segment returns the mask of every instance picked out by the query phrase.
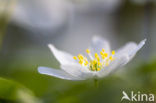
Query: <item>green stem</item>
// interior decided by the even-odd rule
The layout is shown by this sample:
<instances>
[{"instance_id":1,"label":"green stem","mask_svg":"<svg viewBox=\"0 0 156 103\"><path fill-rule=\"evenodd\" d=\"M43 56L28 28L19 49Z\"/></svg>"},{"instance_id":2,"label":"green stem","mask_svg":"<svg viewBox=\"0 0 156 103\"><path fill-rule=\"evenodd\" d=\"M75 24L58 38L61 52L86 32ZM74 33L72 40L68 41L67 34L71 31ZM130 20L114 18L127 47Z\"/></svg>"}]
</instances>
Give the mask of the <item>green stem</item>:
<instances>
[{"instance_id":1,"label":"green stem","mask_svg":"<svg viewBox=\"0 0 156 103\"><path fill-rule=\"evenodd\" d=\"M97 89L99 85L98 79L94 79L94 84Z\"/></svg>"}]
</instances>

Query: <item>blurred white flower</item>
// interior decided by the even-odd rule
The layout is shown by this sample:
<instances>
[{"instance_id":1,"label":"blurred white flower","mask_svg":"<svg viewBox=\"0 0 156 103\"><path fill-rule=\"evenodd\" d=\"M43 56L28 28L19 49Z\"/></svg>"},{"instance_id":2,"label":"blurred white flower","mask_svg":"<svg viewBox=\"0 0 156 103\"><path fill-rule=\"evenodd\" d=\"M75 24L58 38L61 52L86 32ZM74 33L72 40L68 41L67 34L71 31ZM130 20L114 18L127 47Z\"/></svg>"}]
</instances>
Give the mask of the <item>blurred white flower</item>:
<instances>
[{"instance_id":1,"label":"blurred white flower","mask_svg":"<svg viewBox=\"0 0 156 103\"><path fill-rule=\"evenodd\" d=\"M38 71L39 73L48 75L63 79L72 80L85 80L91 78L99 78L107 76L109 74L120 67L126 64L134 57L138 50L140 50L145 43L146 39L142 40L139 44L132 42L127 43L126 45L115 52L114 49L111 53L109 42L108 44L108 41L96 36L92 39L91 47L88 49L86 51L88 55L89 59L86 58L86 57L81 54L78 55L78 57L72 55L65 52L61 51L57 49L51 44L48 45L48 46L56 58L60 63L61 65L61 69L56 69L45 67L38 67Z\"/></svg>"},{"instance_id":2,"label":"blurred white flower","mask_svg":"<svg viewBox=\"0 0 156 103\"><path fill-rule=\"evenodd\" d=\"M72 15L75 8L76 7L82 8L83 7L79 5L79 7L76 3L72 3L72 0L18 0L17 3L17 4L13 13L12 20L15 23L29 30L41 30L39 31L48 30L53 30L57 29L66 23L70 21ZM110 10L114 8L114 9L119 5L121 0L100 0L96 1L92 0L87 0L85 1L83 0L82 4L81 2L80 4L84 5L84 9L85 8L91 9L91 11L98 8L99 9L103 9L106 11L110 12Z\"/></svg>"},{"instance_id":3,"label":"blurred white flower","mask_svg":"<svg viewBox=\"0 0 156 103\"><path fill-rule=\"evenodd\" d=\"M33 29L42 31L45 30L52 30L56 29L61 26L67 21L69 14L69 8L70 6L68 2L64 0L20 0L18 1L13 14L13 21L19 25L30 30L34 30Z\"/></svg>"}]
</instances>

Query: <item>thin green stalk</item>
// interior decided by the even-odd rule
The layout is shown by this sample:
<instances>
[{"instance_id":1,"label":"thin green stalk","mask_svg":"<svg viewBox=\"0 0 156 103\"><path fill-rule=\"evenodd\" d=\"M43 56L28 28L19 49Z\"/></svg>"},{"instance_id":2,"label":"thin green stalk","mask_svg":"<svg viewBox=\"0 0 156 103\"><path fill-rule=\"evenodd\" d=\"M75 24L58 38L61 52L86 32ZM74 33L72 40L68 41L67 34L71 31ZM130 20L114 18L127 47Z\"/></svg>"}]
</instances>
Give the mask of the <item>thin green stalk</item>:
<instances>
[{"instance_id":1,"label":"thin green stalk","mask_svg":"<svg viewBox=\"0 0 156 103\"><path fill-rule=\"evenodd\" d=\"M97 89L99 85L99 83L98 79L94 79L94 84Z\"/></svg>"}]
</instances>

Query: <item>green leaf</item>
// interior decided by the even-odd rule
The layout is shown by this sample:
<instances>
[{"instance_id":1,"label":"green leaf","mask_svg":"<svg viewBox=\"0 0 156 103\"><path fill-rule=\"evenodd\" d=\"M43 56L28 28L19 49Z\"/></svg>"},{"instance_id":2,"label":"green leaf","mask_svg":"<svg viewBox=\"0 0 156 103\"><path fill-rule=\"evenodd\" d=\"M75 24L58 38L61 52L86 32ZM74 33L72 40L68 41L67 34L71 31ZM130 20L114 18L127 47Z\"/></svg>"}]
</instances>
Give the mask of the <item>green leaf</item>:
<instances>
[{"instance_id":1,"label":"green leaf","mask_svg":"<svg viewBox=\"0 0 156 103\"><path fill-rule=\"evenodd\" d=\"M18 83L15 82L15 81L4 79L5 78L0 78L0 103L2 102L5 103L11 103L9 102L14 103L41 103L34 95L31 91Z\"/></svg>"}]
</instances>

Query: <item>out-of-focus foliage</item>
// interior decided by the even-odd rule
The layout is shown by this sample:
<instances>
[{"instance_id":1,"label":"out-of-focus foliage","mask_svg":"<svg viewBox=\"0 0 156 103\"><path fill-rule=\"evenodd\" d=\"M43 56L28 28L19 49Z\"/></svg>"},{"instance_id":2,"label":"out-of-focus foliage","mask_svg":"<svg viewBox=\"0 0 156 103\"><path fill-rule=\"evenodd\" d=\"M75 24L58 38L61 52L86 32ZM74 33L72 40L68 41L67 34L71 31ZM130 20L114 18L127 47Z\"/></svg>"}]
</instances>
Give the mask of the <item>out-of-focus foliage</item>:
<instances>
[{"instance_id":1,"label":"out-of-focus foliage","mask_svg":"<svg viewBox=\"0 0 156 103\"><path fill-rule=\"evenodd\" d=\"M156 93L156 87L155 89L156 85L156 74L155 76L156 72L156 59L152 60L151 62L147 63L145 63L139 66L139 69L138 67L136 72L135 70L133 73L134 74L136 79L134 80L139 80L140 84L141 82L142 88L142 89L146 91L150 91L154 93L155 95ZM138 77L140 78L137 78Z\"/></svg>"},{"instance_id":2,"label":"out-of-focus foliage","mask_svg":"<svg viewBox=\"0 0 156 103\"><path fill-rule=\"evenodd\" d=\"M37 99L31 91L19 84L13 81L2 78L0 78L0 103L40 103L38 99Z\"/></svg>"}]
</instances>

